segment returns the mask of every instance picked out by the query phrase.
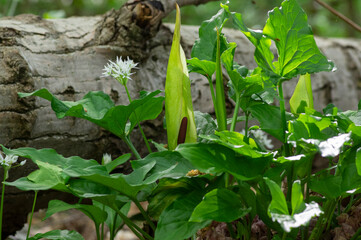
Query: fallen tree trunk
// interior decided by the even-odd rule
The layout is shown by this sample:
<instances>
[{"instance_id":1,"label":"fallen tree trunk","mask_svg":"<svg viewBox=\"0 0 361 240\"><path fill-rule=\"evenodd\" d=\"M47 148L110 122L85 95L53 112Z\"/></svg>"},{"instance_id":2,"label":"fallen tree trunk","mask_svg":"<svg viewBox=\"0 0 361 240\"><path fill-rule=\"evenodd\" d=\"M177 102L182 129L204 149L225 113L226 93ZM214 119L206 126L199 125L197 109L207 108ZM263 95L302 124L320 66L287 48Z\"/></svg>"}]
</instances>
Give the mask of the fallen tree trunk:
<instances>
[{"instance_id":1,"label":"fallen tree trunk","mask_svg":"<svg viewBox=\"0 0 361 240\"><path fill-rule=\"evenodd\" d=\"M74 17L57 20L45 20L33 15L21 15L16 17L0 19L0 114L0 143L12 148L27 146L38 148L53 148L65 156L77 155L82 157L100 160L103 153L107 152L116 157L129 151L126 145L114 136L86 120L71 118L57 119L48 102L38 98L19 99L16 92L29 92L42 88L47 88L62 100L78 100L89 91L103 91L111 96L116 104L127 104L127 97L125 91L117 81L101 77L103 67L109 59L113 59L117 56L129 57L140 64L133 80L128 83L131 94L134 98L140 90L149 90L164 89L166 69L172 38L173 25L161 23L161 19L172 10L172 1L140 2L136 1L128 4L118 10L112 10L101 16L89 17ZM338 69L335 73L317 73L312 77L316 108L318 111L331 102L342 109L355 109L361 94L361 41L353 39L330 39L316 38L321 50L334 61ZM31 206L32 194L21 192L13 188L7 188L6 193L4 226L5 234L10 234L21 227ZM210 104L211 96L208 90L208 81L197 75L191 74L193 100L196 110L213 113L213 108ZM253 57L254 48L240 32L226 28L223 33L238 44L236 59L240 64L252 68L256 66ZM158 120L146 123L144 129L147 136L161 142L166 141L163 121L160 117ZM188 57L197 35L198 27L182 26L182 44ZM34 165L29 163L23 168L18 168L11 172L9 182L34 170ZM285 88L285 97L290 97L297 81L290 81ZM144 155L146 150L139 134L135 134L134 141ZM207 0L177 1L182 4L203 3ZM39 204L37 208L45 207L48 196L43 198L43 204Z\"/></svg>"}]
</instances>

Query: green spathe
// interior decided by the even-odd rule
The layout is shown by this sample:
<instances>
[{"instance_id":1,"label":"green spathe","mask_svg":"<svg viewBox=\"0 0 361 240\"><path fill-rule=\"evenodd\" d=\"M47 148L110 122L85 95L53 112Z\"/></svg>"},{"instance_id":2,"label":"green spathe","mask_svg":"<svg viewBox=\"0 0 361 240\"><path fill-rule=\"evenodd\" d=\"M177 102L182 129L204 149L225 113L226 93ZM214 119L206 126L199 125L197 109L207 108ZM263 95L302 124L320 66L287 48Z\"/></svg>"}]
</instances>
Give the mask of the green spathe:
<instances>
[{"instance_id":1,"label":"green spathe","mask_svg":"<svg viewBox=\"0 0 361 240\"><path fill-rule=\"evenodd\" d=\"M166 119L168 143L168 149L173 150L176 148L182 120L185 118L187 119L187 125L185 139L186 143L196 142L197 138L192 101L189 76L184 52L180 44L180 11L177 5L177 14L175 27L172 46L168 64L165 89L165 98Z\"/></svg>"},{"instance_id":2,"label":"green spathe","mask_svg":"<svg viewBox=\"0 0 361 240\"><path fill-rule=\"evenodd\" d=\"M313 110L313 98L311 81L310 74L304 74L306 75L301 75L295 89L293 94L289 102L291 111L294 114L300 113L304 113L305 111L305 107L312 108Z\"/></svg>"}]
</instances>

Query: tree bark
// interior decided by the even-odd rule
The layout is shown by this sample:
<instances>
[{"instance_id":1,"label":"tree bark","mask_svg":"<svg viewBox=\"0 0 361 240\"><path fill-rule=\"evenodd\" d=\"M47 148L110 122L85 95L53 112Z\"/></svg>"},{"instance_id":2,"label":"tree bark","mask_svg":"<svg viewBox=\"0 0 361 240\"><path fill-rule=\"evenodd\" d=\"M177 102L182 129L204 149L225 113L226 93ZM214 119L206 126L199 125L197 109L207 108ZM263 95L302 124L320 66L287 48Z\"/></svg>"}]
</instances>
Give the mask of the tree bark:
<instances>
[{"instance_id":1,"label":"tree bark","mask_svg":"<svg viewBox=\"0 0 361 240\"><path fill-rule=\"evenodd\" d=\"M140 90L149 90L164 89L166 69L172 40L173 24L161 24L161 19L174 8L174 0L151 1L131 1L118 10L112 10L101 16L87 17L74 17L56 20L45 20L33 15L22 15L11 18L0 18L0 143L12 148L20 147L53 148L65 156L77 155L82 157L100 160L103 153L110 153L114 157L131 151L119 139L93 124L80 119L71 118L57 119L48 102L38 98L18 98L17 92L29 92L42 88L47 88L62 100L78 100L89 91L103 91L111 96L116 104L128 104L125 91L116 80L101 77L103 66L116 56L129 57L139 63L139 68L133 76L133 80L128 82L131 95L135 98ZM316 107L319 111L330 102L343 109L356 109L361 93L361 41L354 39L332 39L316 38L317 42L324 53L335 62L339 70L334 73L325 73L315 74L312 78ZM6 188L4 229L6 234L10 234L21 227L31 206L31 194L22 192L12 188ZM194 109L214 113L208 86L208 81L195 74L191 74ZM237 43L236 60L249 68L255 67L253 56L254 48L239 31L224 29L225 35ZM144 130L149 138L161 142L167 142L163 128L163 118L159 119L145 123ZM196 27L182 26L182 44L188 57L195 40L198 36ZM34 168L34 164L28 163L23 167L10 172L10 182L31 172ZM136 133L132 138L144 157L146 151L140 133ZM286 83L285 94L288 99L297 81ZM178 0L179 5L203 3L207 0ZM48 197L43 197L36 208L45 208ZM234 104L227 99L229 105Z\"/></svg>"}]
</instances>

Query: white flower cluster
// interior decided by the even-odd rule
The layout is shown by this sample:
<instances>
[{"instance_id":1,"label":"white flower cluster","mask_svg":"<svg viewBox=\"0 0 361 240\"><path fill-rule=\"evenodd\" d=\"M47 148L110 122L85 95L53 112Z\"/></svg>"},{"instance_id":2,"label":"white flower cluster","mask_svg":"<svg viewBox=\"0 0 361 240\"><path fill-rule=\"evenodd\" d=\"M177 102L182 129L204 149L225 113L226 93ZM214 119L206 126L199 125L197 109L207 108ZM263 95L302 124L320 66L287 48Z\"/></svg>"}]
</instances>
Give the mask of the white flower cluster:
<instances>
[{"instance_id":1,"label":"white flower cluster","mask_svg":"<svg viewBox=\"0 0 361 240\"><path fill-rule=\"evenodd\" d=\"M268 149L273 149L274 147L273 143L272 145L272 140L268 138L267 134L261 130L257 129L258 130L251 130L250 129L249 134L253 134L253 135L262 145ZM245 130L242 130L241 133L242 134L244 135L245 134Z\"/></svg>"},{"instance_id":2,"label":"white flower cluster","mask_svg":"<svg viewBox=\"0 0 361 240\"><path fill-rule=\"evenodd\" d=\"M139 63L134 63L128 56L127 60L123 60L122 57L117 57L115 62L109 60L109 63L104 67L103 71L103 76L106 77L110 76L115 78L118 81L124 86L126 85L128 80L131 80L131 74L132 76L131 70L136 67Z\"/></svg>"},{"instance_id":3,"label":"white flower cluster","mask_svg":"<svg viewBox=\"0 0 361 240\"><path fill-rule=\"evenodd\" d=\"M4 167L12 167L10 166L17 162L18 158L18 156L12 155L7 155L4 157L0 152L0 165ZM25 160L20 163L21 166L25 164L26 160Z\"/></svg>"}]
</instances>

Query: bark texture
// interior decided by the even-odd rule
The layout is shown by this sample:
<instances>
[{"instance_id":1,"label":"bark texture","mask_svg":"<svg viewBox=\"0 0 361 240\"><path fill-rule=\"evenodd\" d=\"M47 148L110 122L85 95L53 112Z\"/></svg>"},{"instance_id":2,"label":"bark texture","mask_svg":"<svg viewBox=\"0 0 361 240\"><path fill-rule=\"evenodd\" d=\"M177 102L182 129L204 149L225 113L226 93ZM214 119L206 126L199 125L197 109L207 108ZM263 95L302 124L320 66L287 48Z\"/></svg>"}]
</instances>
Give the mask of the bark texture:
<instances>
[{"instance_id":1,"label":"bark texture","mask_svg":"<svg viewBox=\"0 0 361 240\"><path fill-rule=\"evenodd\" d=\"M103 67L109 59L113 59L117 56L129 57L140 63L133 80L128 82L131 95L135 98L140 90L149 90L164 89L166 69L172 40L173 24L161 24L162 17L171 11L172 7L167 1L145 2L134 1L117 10L112 10L101 16L89 17L74 17L58 20L45 20L33 15L21 15L16 17L0 19L0 143L11 148L27 146L38 148L53 148L65 156L78 155L82 157L100 160L103 153L107 152L116 157L129 151L125 144L109 133L87 121L73 118L57 119L48 102L38 98L18 98L17 92L29 92L42 88L47 88L62 100L79 100L89 91L103 91L111 96L116 104L128 104L124 88L114 80L101 77ZM325 73L315 74L312 78L316 109L320 110L331 102L342 109L356 109L358 101L361 96L361 41L354 39L329 39L317 38L317 43L328 58L334 61L338 69L335 73ZM5 234L10 234L21 227L31 206L31 194L22 192L12 188L6 188L4 228ZM213 113L210 94L208 90L208 81L195 74L191 74L194 109ZM250 68L256 67L253 57L254 48L240 32L226 28L223 33L238 44L236 61ZM149 138L162 142L166 141L162 117L157 120L145 123L144 131ZM197 27L182 26L182 44L188 56L195 40L198 36ZM34 168L34 164L28 163L23 167L10 172L10 182L31 172ZM139 134L135 134L132 138L144 156L146 150ZM289 98L297 81L291 81L286 84L285 95ZM48 194L38 203L37 208L45 207ZM193 2L186 0L178 1L181 5ZM206 0L199 0L192 3L202 3ZM234 104L229 99L228 104Z\"/></svg>"}]
</instances>

